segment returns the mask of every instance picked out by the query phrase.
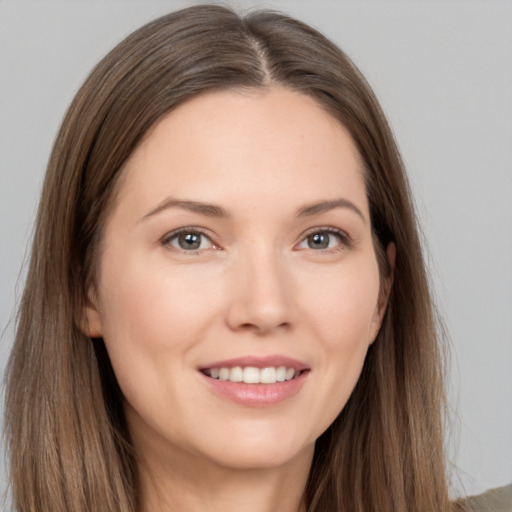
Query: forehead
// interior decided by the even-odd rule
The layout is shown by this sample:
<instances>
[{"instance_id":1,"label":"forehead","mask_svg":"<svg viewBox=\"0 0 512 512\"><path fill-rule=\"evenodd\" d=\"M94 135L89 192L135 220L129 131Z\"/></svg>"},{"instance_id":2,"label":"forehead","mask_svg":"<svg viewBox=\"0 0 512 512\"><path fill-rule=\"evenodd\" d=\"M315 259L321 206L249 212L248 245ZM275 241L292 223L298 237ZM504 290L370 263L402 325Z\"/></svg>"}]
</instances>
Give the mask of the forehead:
<instances>
[{"instance_id":1,"label":"forehead","mask_svg":"<svg viewBox=\"0 0 512 512\"><path fill-rule=\"evenodd\" d=\"M283 88L257 90L208 92L191 99L164 116L147 134L125 165L120 192L121 196L136 190L141 201L156 201L159 195L191 195L198 200L222 200L236 192L247 199L259 193L267 197L279 194L291 197L295 194L307 202L310 196L346 193L366 198L363 181L361 160L352 138L346 128L308 96Z\"/></svg>"}]
</instances>

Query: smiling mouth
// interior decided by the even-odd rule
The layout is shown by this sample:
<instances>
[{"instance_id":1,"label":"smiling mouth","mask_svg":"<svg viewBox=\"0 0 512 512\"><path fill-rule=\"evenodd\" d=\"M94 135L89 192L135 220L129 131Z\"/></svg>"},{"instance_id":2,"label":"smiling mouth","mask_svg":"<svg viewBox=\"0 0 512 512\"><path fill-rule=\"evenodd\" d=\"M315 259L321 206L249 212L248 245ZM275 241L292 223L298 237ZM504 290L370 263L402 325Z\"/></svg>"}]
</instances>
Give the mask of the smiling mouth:
<instances>
[{"instance_id":1,"label":"smiling mouth","mask_svg":"<svg viewBox=\"0 0 512 512\"><path fill-rule=\"evenodd\" d=\"M202 369L201 372L210 378L222 381L227 381L235 383L256 384L272 384L289 381L295 379L308 370L298 370L292 367L281 366L275 367L268 367L260 368L249 366L244 367L240 366L232 367L215 367Z\"/></svg>"}]
</instances>

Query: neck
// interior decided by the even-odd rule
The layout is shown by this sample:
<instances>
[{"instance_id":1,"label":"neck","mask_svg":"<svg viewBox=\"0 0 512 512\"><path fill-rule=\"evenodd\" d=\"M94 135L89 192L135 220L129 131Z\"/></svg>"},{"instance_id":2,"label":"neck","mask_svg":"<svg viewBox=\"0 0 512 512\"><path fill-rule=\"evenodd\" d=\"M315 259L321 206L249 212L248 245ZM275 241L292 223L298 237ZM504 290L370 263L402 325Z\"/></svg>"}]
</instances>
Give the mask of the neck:
<instances>
[{"instance_id":1,"label":"neck","mask_svg":"<svg viewBox=\"0 0 512 512\"><path fill-rule=\"evenodd\" d=\"M189 512L233 512L242 510L246 512L305 512L306 508L303 500L304 492L313 455L313 448L309 447L296 458L283 466L276 467L243 469L223 467L211 461L194 460L194 456L186 453L184 457L174 454L173 460L143 461L140 466L142 512L176 512L185 510Z\"/></svg>"}]
</instances>

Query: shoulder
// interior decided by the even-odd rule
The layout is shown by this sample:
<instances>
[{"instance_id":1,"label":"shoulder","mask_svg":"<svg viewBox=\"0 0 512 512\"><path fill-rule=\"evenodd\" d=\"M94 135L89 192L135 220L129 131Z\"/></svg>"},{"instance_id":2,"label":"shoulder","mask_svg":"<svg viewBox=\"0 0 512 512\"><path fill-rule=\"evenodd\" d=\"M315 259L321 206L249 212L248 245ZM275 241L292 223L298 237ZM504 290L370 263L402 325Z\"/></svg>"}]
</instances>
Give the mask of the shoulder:
<instances>
[{"instance_id":1,"label":"shoulder","mask_svg":"<svg viewBox=\"0 0 512 512\"><path fill-rule=\"evenodd\" d=\"M506 486L490 490L480 495L466 498L463 502L464 508L469 512L512 512L512 483Z\"/></svg>"}]
</instances>

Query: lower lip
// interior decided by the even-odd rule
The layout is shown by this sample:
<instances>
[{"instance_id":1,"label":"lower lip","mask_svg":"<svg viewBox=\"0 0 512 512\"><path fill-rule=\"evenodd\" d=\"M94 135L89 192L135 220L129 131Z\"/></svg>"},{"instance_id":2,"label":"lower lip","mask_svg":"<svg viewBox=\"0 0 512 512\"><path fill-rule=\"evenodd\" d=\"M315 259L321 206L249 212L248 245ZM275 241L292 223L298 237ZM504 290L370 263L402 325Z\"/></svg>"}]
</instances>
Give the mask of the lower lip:
<instances>
[{"instance_id":1,"label":"lower lip","mask_svg":"<svg viewBox=\"0 0 512 512\"><path fill-rule=\"evenodd\" d=\"M223 381L201 374L205 380L207 384L214 392L222 397L238 404L250 407L265 407L275 405L281 403L297 394L303 386L310 371L304 371L297 377L291 380L272 384L247 384L242 382L236 383L229 381Z\"/></svg>"}]
</instances>

